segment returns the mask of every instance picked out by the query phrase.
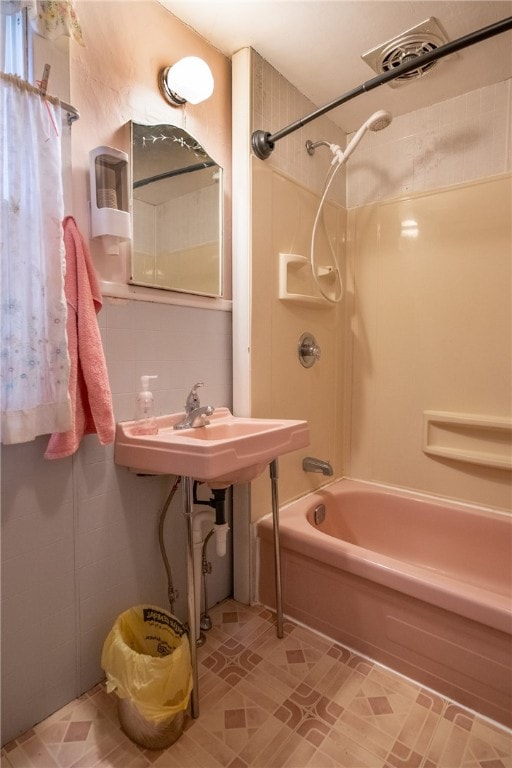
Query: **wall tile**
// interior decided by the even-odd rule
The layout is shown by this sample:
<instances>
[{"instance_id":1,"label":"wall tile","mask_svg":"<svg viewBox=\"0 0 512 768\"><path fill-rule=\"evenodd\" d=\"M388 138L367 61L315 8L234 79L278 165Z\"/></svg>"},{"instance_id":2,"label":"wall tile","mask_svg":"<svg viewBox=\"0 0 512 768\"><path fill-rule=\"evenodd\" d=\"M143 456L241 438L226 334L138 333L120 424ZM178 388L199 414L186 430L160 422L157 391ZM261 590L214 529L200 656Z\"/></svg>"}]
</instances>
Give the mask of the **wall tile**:
<instances>
[{"instance_id":1,"label":"wall tile","mask_svg":"<svg viewBox=\"0 0 512 768\"><path fill-rule=\"evenodd\" d=\"M252 50L252 130L260 129L274 133L296 120L314 111L317 107L309 100L256 52ZM326 147L317 149L314 157L310 157L305 148L306 139L316 140L321 139L344 146L346 134L327 117L323 116L312 123L294 132L278 142L272 155L265 163L315 192L321 192L330 164L331 154ZM343 205L345 201L345 189L344 176L341 175L329 194L331 199Z\"/></svg>"},{"instance_id":2,"label":"wall tile","mask_svg":"<svg viewBox=\"0 0 512 768\"><path fill-rule=\"evenodd\" d=\"M410 192L423 192L501 174L511 170L510 137L512 130L511 99L512 81L508 80L470 92L461 96L438 103L412 113L396 117L388 128L376 133L369 132L365 137L364 153L355 153L347 165L347 207L353 208L379 201L395 198Z\"/></svg>"},{"instance_id":3,"label":"wall tile","mask_svg":"<svg viewBox=\"0 0 512 768\"><path fill-rule=\"evenodd\" d=\"M102 679L100 660L103 642L117 614L131 605L146 602L167 606L167 582L158 544L158 517L171 483L169 478L141 478L114 464L113 445L102 447L94 434L83 438L79 451L68 459L47 461L42 457L48 440L44 436L32 442L2 448L2 657L4 670L3 691L3 737L9 740ZM160 376L154 393L157 412L181 411L190 387L199 380L205 380L204 401L217 405L231 405L231 313L141 302L106 299L100 317L116 419L134 419L136 395L140 388L140 375L155 372ZM165 532L166 546L180 594L175 610L184 619L186 614L184 521L179 490L170 508ZM230 559L215 561L209 589L210 599L219 599L229 594Z\"/></svg>"}]
</instances>

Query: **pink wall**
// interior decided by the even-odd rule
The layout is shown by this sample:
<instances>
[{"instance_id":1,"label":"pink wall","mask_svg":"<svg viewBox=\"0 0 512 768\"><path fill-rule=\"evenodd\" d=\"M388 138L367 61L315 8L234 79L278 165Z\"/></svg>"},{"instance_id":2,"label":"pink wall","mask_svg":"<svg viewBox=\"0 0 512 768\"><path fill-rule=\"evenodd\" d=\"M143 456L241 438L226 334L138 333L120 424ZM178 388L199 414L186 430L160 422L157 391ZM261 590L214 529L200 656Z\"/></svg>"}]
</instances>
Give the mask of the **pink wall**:
<instances>
[{"instance_id":1,"label":"pink wall","mask_svg":"<svg viewBox=\"0 0 512 768\"><path fill-rule=\"evenodd\" d=\"M1 531L2 590L1 595L2 647L2 743L14 738L98 682L104 676L99 664L103 641L120 611L142 602L167 606L166 581L156 533L162 506L171 486L168 476L139 478L113 463L113 446L100 447L95 436L90 434L73 457L51 462L43 458L47 437L15 446L2 446ZM66 146L71 134L73 199L66 194L66 211L75 216L82 233L88 234L89 149L105 144L128 150L127 120L149 123L170 122L187 128L225 169L226 214L231 209L231 63L152 0L148 2L77 2L87 48L70 41L71 88L68 100L80 110L80 120L62 130ZM219 311L218 300L205 299L202 307L155 304L151 300L137 301L105 298L99 320L117 421L133 418L141 374L158 373L154 407L157 413L180 411L193 382L205 380L204 401L219 406L232 404L231 312ZM186 54L200 54L210 63L216 82L215 95L205 104L183 110L173 109L159 96L157 70ZM182 620L186 617L185 552L186 535L179 491L170 507L166 530L166 545L175 584L180 594L174 611ZM208 593L211 604L231 593L231 562L209 551L213 567ZM103 280L125 280L126 265L121 259L103 254L98 244L91 243L98 273ZM68 41L58 40L51 44L55 71ZM230 220L225 215L226 253L230 254ZM55 77L55 92L66 95Z\"/></svg>"},{"instance_id":2,"label":"pink wall","mask_svg":"<svg viewBox=\"0 0 512 768\"><path fill-rule=\"evenodd\" d=\"M129 2L89 2L83 1L76 4L87 48L71 45L71 101L80 111L80 120L73 125L72 147L74 214L82 231L88 231L89 150L100 145L109 145L129 152L129 131L126 123L131 120L147 124L170 123L186 129L196 138L224 169L225 201L225 299L231 296L230 264L231 153L231 64L229 60L157 3L152 0ZM199 55L208 62L215 80L214 96L202 104L175 108L168 104L159 93L157 76L160 69L187 55ZM92 241L91 250L101 279L126 283L126 256L104 256L99 243Z\"/></svg>"}]
</instances>

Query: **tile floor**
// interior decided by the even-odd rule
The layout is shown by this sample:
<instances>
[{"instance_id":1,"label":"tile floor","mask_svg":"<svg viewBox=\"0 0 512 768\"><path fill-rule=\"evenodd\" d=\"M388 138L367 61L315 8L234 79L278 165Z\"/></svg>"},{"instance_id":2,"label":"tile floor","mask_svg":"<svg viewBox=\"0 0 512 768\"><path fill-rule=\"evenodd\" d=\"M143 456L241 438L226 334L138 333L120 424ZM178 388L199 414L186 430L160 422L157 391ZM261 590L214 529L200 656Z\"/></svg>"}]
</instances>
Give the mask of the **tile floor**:
<instances>
[{"instance_id":1,"label":"tile floor","mask_svg":"<svg viewBox=\"0 0 512 768\"><path fill-rule=\"evenodd\" d=\"M9 744L2 751L1 768L91 768L98 766L117 768L249 768L441 768L512 768L512 733L395 674L302 627L285 621L285 638L277 640L271 612L259 606L248 608L229 599L209 611L213 624L205 646L199 650L200 676L200 718L187 721L184 733L167 751L144 750L130 741L119 728L114 696L108 696L102 683Z\"/></svg>"}]
</instances>

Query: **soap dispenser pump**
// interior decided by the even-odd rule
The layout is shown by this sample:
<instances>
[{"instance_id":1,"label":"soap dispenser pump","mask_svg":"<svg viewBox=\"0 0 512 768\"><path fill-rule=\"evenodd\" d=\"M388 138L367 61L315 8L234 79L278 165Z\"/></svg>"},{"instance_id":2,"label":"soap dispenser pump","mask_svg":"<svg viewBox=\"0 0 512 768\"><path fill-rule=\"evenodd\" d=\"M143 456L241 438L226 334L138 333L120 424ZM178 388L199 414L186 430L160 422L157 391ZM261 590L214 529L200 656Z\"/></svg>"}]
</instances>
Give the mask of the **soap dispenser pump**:
<instances>
[{"instance_id":1,"label":"soap dispenser pump","mask_svg":"<svg viewBox=\"0 0 512 768\"><path fill-rule=\"evenodd\" d=\"M158 375L143 375L141 378L141 390L137 397L137 423L134 429L134 433L140 435L151 435L159 433L154 416L154 401L152 392L149 388L151 379L157 379Z\"/></svg>"}]
</instances>

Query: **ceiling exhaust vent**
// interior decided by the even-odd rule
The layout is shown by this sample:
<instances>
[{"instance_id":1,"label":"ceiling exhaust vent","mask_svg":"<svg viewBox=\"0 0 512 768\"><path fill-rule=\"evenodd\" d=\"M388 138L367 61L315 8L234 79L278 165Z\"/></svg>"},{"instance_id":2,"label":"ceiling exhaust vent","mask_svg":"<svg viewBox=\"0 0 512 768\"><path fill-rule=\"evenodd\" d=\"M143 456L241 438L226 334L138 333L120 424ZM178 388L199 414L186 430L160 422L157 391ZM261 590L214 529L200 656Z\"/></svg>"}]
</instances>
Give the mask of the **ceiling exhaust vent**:
<instances>
[{"instance_id":1,"label":"ceiling exhaust vent","mask_svg":"<svg viewBox=\"0 0 512 768\"><path fill-rule=\"evenodd\" d=\"M362 55L362 59L378 74L386 73L411 60L432 51L448 42L447 36L437 19L432 17L406 31L397 37L374 48ZM428 73L440 60L426 64L397 77L388 83L392 88L403 85Z\"/></svg>"}]
</instances>

